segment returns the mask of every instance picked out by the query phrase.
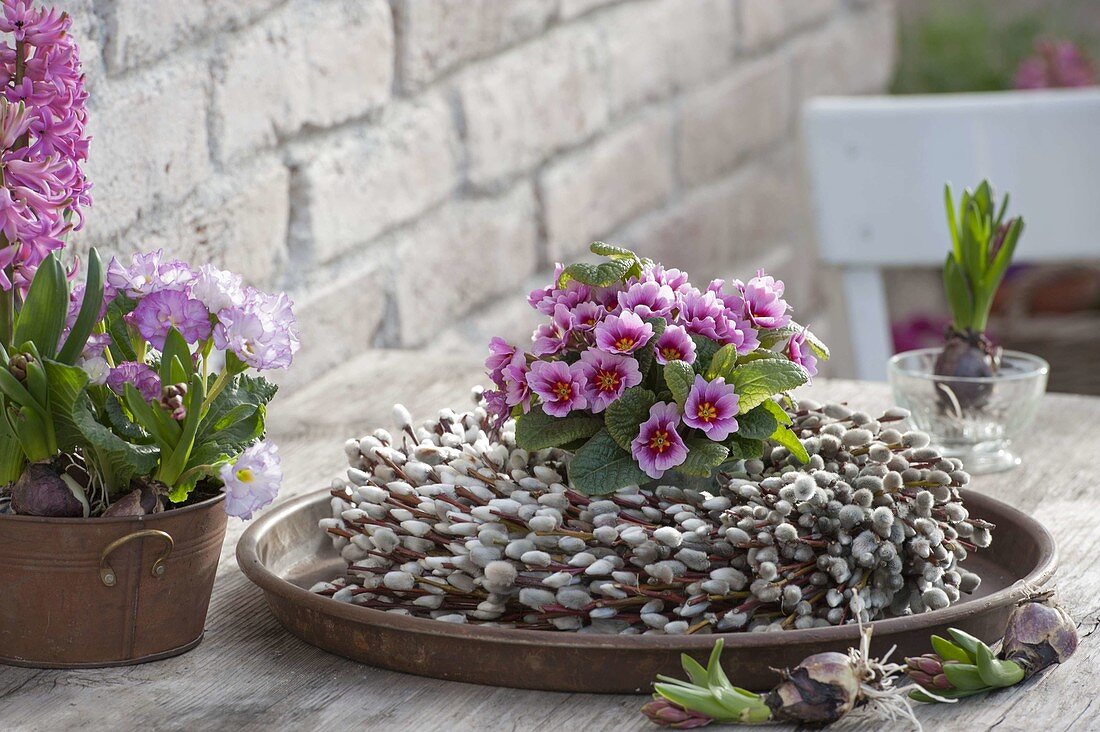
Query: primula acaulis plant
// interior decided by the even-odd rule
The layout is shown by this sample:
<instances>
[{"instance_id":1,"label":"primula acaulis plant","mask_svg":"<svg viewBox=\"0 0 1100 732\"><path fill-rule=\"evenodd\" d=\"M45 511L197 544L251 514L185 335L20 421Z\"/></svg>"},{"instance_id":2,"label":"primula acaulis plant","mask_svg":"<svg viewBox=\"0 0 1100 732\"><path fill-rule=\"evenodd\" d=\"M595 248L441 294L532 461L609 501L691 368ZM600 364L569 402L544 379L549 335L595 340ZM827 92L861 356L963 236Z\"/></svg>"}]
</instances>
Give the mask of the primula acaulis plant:
<instances>
[{"instance_id":1,"label":"primula acaulis plant","mask_svg":"<svg viewBox=\"0 0 1100 732\"><path fill-rule=\"evenodd\" d=\"M945 190L945 203L952 244L944 265L944 284L952 319L945 346L935 364L935 374L943 376L970 377L987 377L998 373L1001 351L991 343L985 333L995 294L1009 266L1024 225L1021 217L1006 218L1008 195L997 205L989 181L983 181L976 189L964 191L956 208L949 185ZM974 403L981 397L978 392L962 384L954 392L960 402Z\"/></svg>"},{"instance_id":2,"label":"primula acaulis plant","mask_svg":"<svg viewBox=\"0 0 1100 732\"><path fill-rule=\"evenodd\" d=\"M0 54L5 93L0 99L0 489L9 494L11 512L47 516L138 515L185 503L196 489L203 498L225 490L227 512L245 518L275 498L281 478L276 447L263 440L266 406L276 391L271 383L247 372L287 368L299 344L291 304L284 294L268 295L244 284L240 276L206 265L197 269L157 252L134 255L129 264L114 259L105 268L94 248L88 255L83 281L71 287L79 267L67 271L59 255L68 233L81 227L91 188L81 169L88 152L83 75L67 14L35 7L25 0L4 0L0 31L10 35Z\"/></svg>"},{"instance_id":3,"label":"primula acaulis plant","mask_svg":"<svg viewBox=\"0 0 1100 732\"><path fill-rule=\"evenodd\" d=\"M703 290L692 285L683 271L665 268L626 249L595 242L590 249L608 261L557 267L552 284L531 293L528 303L550 320L535 331L529 352L494 337L486 366L497 389L486 394L487 402L499 425L511 415L517 418L516 437L519 446L531 450L556 447L575 452L569 466L569 482L583 494L608 494L622 487L661 478L668 471L706 478L724 466L762 455L764 440L775 440L806 461L805 449L788 427L790 418L779 403L785 393L808 382L817 372L817 359L828 359L828 349L803 326L792 321L782 282L762 272L747 281L712 280Z\"/></svg>"}]
</instances>

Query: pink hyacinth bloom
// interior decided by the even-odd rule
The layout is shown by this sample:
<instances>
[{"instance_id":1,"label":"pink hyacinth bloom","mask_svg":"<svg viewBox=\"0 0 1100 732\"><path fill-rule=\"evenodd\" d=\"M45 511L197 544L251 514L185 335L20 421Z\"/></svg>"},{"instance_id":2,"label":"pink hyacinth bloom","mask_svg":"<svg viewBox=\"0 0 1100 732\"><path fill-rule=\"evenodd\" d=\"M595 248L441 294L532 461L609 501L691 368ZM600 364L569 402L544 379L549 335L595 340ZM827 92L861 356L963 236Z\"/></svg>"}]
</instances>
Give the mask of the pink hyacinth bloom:
<instances>
[{"instance_id":1,"label":"pink hyacinth bloom","mask_svg":"<svg viewBox=\"0 0 1100 732\"><path fill-rule=\"evenodd\" d=\"M535 331L532 352L537 356L543 356L557 354L566 348L574 325L573 316L568 306L559 302L554 309L551 323L539 326Z\"/></svg>"},{"instance_id":2,"label":"pink hyacinth bloom","mask_svg":"<svg viewBox=\"0 0 1100 732\"><path fill-rule=\"evenodd\" d=\"M657 341L655 347L657 362L663 365L675 360L683 361L690 364L695 362L696 354L696 346L684 327L677 325L668 325Z\"/></svg>"},{"instance_id":3,"label":"pink hyacinth bloom","mask_svg":"<svg viewBox=\"0 0 1100 732\"><path fill-rule=\"evenodd\" d=\"M686 460L688 451L686 445L676 430L680 422L680 416L676 403L658 402L651 407L648 420L640 426L639 435L631 443L631 454L644 472L653 479L660 479L666 471L680 465Z\"/></svg>"},{"instance_id":4,"label":"pink hyacinth bloom","mask_svg":"<svg viewBox=\"0 0 1100 732\"><path fill-rule=\"evenodd\" d=\"M671 287L651 281L634 282L625 292L618 293L618 304L623 312L629 311L644 319L655 317L666 317L676 304L675 295Z\"/></svg>"},{"instance_id":5,"label":"pink hyacinth bloom","mask_svg":"<svg viewBox=\"0 0 1100 732\"><path fill-rule=\"evenodd\" d=\"M196 343L209 337L211 333L210 314L202 303L189 297L183 292L172 290L162 290L151 294L141 300L135 309L126 318L149 343L159 350L163 350L169 329L174 327L188 343Z\"/></svg>"},{"instance_id":6,"label":"pink hyacinth bloom","mask_svg":"<svg viewBox=\"0 0 1100 732\"><path fill-rule=\"evenodd\" d=\"M244 363L258 370L280 369L289 367L300 345L295 317L293 313L291 300L283 293L269 295L252 288L246 288L244 304L224 309L217 314L217 322L213 330L214 343L217 348L232 352Z\"/></svg>"},{"instance_id":7,"label":"pink hyacinth bloom","mask_svg":"<svg viewBox=\"0 0 1100 732\"><path fill-rule=\"evenodd\" d=\"M818 375L817 363L817 359L808 343L807 343L805 330L792 335L787 345L784 350L785 354L790 361L803 367L811 377Z\"/></svg>"},{"instance_id":8,"label":"pink hyacinth bloom","mask_svg":"<svg viewBox=\"0 0 1100 732\"><path fill-rule=\"evenodd\" d=\"M581 353L580 360L575 366L584 374L586 381L584 394L593 413L602 412L608 405L621 397L625 390L639 384L642 378L638 363L634 358L618 354L607 353L592 349Z\"/></svg>"},{"instance_id":9,"label":"pink hyacinth bloom","mask_svg":"<svg viewBox=\"0 0 1100 732\"><path fill-rule=\"evenodd\" d=\"M228 463L222 466L219 472L226 498L225 509L227 514L247 520L251 518L254 512L273 502L280 489L283 475L276 445L266 441L260 441L244 450L232 464Z\"/></svg>"},{"instance_id":10,"label":"pink hyacinth bloom","mask_svg":"<svg viewBox=\"0 0 1100 732\"><path fill-rule=\"evenodd\" d=\"M617 315L611 315L604 319L595 329L596 341L598 347L602 350L612 353L631 354L649 342L653 335L653 329L651 325L645 322L636 314L627 311Z\"/></svg>"},{"instance_id":11,"label":"pink hyacinth bloom","mask_svg":"<svg viewBox=\"0 0 1100 732\"><path fill-rule=\"evenodd\" d=\"M784 327L790 323L789 306L782 298L785 288L784 282L765 274L763 270L758 270L757 274L746 283L734 282L743 300L743 317L757 328L770 329Z\"/></svg>"},{"instance_id":12,"label":"pink hyacinth bloom","mask_svg":"<svg viewBox=\"0 0 1100 732\"><path fill-rule=\"evenodd\" d=\"M492 381L499 388L503 388L503 370L510 362L517 351L516 347L509 344L502 338L495 336L491 338L489 346L490 354L485 361L485 366Z\"/></svg>"},{"instance_id":13,"label":"pink hyacinth bloom","mask_svg":"<svg viewBox=\"0 0 1100 732\"><path fill-rule=\"evenodd\" d=\"M106 381L107 386L113 391L120 395L124 394L126 384L132 384L147 402L151 402L159 398L161 393L161 383L158 374L150 367L143 363L132 361L126 361L118 364L109 374Z\"/></svg>"},{"instance_id":14,"label":"pink hyacinth bloom","mask_svg":"<svg viewBox=\"0 0 1100 732\"><path fill-rule=\"evenodd\" d=\"M542 399L544 411L551 416L563 417L573 410L585 408L589 405L584 394L586 383L586 377L576 365L572 366L562 361L534 361L527 376L527 381L532 391Z\"/></svg>"},{"instance_id":15,"label":"pink hyacinth bloom","mask_svg":"<svg viewBox=\"0 0 1100 732\"><path fill-rule=\"evenodd\" d=\"M726 384L724 378L718 377L709 382L701 376L697 375L685 402L683 422L689 426L703 431L711 441L721 442L738 429L737 414L739 410L739 398L732 385Z\"/></svg>"},{"instance_id":16,"label":"pink hyacinth bloom","mask_svg":"<svg viewBox=\"0 0 1100 732\"><path fill-rule=\"evenodd\" d=\"M521 406L525 414L530 411L532 394L527 379L529 369L524 353L516 352L509 363L502 370L502 388L504 392L506 403L510 406Z\"/></svg>"}]
</instances>

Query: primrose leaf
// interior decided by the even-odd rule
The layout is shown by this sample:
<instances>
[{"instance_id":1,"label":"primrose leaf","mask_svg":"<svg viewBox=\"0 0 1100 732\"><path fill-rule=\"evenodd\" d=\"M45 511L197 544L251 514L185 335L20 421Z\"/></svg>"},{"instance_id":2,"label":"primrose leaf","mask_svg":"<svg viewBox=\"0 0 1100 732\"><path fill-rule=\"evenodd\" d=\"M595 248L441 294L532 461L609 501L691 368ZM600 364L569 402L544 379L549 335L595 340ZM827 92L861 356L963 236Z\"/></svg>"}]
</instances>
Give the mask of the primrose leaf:
<instances>
[{"instance_id":1,"label":"primrose leaf","mask_svg":"<svg viewBox=\"0 0 1100 732\"><path fill-rule=\"evenodd\" d=\"M769 359L750 362L736 367L726 379L727 383L732 383L738 395L741 413L745 413L774 395L801 386L809 381L809 375L803 367L790 361Z\"/></svg>"},{"instance_id":2,"label":"primrose leaf","mask_svg":"<svg viewBox=\"0 0 1100 732\"><path fill-rule=\"evenodd\" d=\"M559 447L575 440L590 437L600 431L603 426L603 420L596 416L580 413L570 414L564 417L556 417L546 414L541 406L535 405L530 412L519 417L516 422L516 440L518 445L528 450L536 450L554 447Z\"/></svg>"},{"instance_id":3,"label":"primrose leaf","mask_svg":"<svg viewBox=\"0 0 1100 732\"><path fill-rule=\"evenodd\" d=\"M605 415L605 424L607 431L619 446L625 450L629 451L633 440L638 436L640 425L648 419L650 409L656 401L656 396L652 391L636 386L625 391L622 397L608 405Z\"/></svg>"},{"instance_id":4,"label":"primrose leaf","mask_svg":"<svg viewBox=\"0 0 1100 732\"><path fill-rule=\"evenodd\" d=\"M631 453L621 448L606 430L600 430L575 453L569 465L569 478L573 486L580 492L586 495L606 495L626 486L646 483L649 478L633 459Z\"/></svg>"}]
</instances>

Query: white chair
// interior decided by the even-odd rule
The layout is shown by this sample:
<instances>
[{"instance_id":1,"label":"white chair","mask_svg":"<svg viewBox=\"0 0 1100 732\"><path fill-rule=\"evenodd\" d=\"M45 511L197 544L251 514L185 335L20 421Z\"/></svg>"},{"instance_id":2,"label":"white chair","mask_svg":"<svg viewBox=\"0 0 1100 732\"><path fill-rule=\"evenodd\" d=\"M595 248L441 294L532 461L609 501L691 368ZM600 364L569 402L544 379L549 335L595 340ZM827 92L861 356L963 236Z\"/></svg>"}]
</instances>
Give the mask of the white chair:
<instances>
[{"instance_id":1,"label":"white chair","mask_svg":"<svg viewBox=\"0 0 1100 732\"><path fill-rule=\"evenodd\" d=\"M1061 261L1100 256L1100 89L936 95L820 98L809 101L803 111L803 126L822 261L841 270L857 378L882 380L892 351L882 269L897 266L941 266L950 242L944 211L944 184L950 181L956 200L963 189L988 177L998 195L1010 193L1010 214L1023 214L1027 226L1016 251L1016 261ZM942 298L940 291L928 293L929 298Z\"/></svg>"}]
</instances>

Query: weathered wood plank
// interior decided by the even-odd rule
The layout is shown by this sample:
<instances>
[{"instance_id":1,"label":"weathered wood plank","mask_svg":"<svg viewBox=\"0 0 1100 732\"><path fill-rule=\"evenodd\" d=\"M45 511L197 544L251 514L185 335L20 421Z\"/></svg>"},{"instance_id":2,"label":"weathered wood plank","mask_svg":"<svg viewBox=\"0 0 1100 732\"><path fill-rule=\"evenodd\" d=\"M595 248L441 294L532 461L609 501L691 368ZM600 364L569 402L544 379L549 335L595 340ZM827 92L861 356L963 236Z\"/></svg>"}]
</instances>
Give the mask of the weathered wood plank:
<instances>
[{"instance_id":1,"label":"weathered wood plank","mask_svg":"<svg viewBox=\"0 0 1100 732\"><path fill-rule=\"evenodd\" d=\"M444 732L457 729L579 731L650 729L636 712L644 697L558 694L474 686L414 677L367 667L320 651L285 633L268 612L259 591L240 574L232 553L244 523L232 519L224 548L204 643L185 656L135 667L69 672L0 668L0 728L18 730L154 728L160 730L316 730L360 727ZM1093 563L1100 550L1100 491L1094 467L1100 436L1091 430L1100 420L1100 399L1052 394L1022 450L1025 465L1010 473L976 479L974 486L1033 513L1053 531L1063 552L1058 592L1082 627L1082 648L1067 665L1023 687L949 706L919 708L927 729L1084 730L1100 726L1100 632L1091 633L1100 617L1100 571ZM390 352L363 357L273 406L271 433L280 444L287 476L284 497L324 487L344 466L343 439L389 424L392 401L402 401L416 414L427 415L444 406L466 407L469 386L481 380L481 364L469 356ZM869 412L890 404L886 385L823 380L805 393L817 399L848 400Z\"/></svg>"}]
</instances>

